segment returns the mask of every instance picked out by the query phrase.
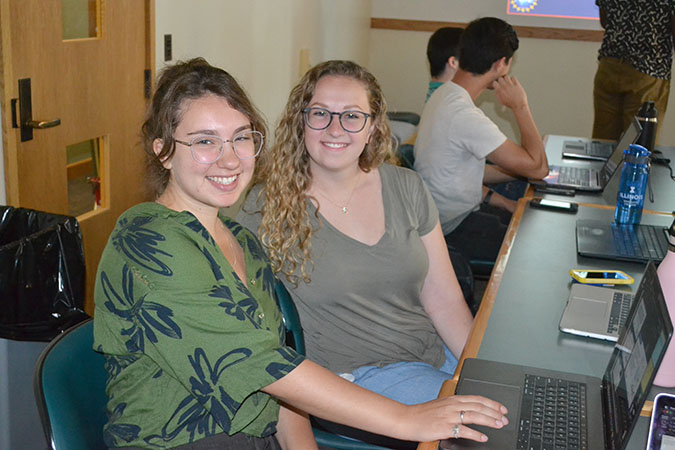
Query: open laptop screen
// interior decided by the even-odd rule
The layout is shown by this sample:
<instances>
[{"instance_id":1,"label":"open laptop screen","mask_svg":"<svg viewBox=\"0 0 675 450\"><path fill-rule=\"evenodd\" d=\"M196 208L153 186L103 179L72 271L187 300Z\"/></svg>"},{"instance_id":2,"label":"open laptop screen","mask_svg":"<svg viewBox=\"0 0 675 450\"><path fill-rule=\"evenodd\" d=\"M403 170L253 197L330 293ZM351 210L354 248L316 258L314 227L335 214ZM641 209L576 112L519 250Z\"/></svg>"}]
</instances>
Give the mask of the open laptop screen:
<instances>
[{"instance_id":1,"label":"open laptop screen","mask_svg":"<svg viewBox=\"0 0 675 450\"><path fill-rule=\"evenodd\" d=\"M605 187L621 163L623 159L624 150L628 149L629 145L634 144L641 133L642 128L639 120L634 116L632 121L619 140L614 150L600 171L600 185Z\"/></svg>"},{"instance_id":2,"label":"open laptop screen","mask_svg":"<svg viewBox=\"0 0 675 450\"><path fill-rule=\"evenodd\" d=\"M673 327L668 314L663 293L660 287L654 264L650 262L636 294L625 326L615 346L603 379L603 394L605 418L606 441L611 449L621 449L626 442L647 397L658 367L662 360L673 332Z\"/></svg>"}]
</instances>

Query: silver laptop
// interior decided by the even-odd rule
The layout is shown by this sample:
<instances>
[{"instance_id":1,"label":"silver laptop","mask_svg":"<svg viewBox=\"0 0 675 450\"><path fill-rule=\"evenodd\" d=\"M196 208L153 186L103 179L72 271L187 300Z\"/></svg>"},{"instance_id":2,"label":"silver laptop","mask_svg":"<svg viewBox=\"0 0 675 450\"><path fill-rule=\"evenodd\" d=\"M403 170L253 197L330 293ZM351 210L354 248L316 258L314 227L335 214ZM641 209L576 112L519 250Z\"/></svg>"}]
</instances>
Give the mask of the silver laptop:
<instances>
[{"instance_id":1,"label":"silver laptop","mask_svg":"<svg viewBox=\"0 0 675 450\"><path fill-rule=\"evenodd\" d=\"M464 362L456 392L465 395L482 395L503 403L509 410L509 425L499 430L480 426L470 425L487 435L489 440L483 444L458 438L441 441L440 448L500 450L559 448L589 450L622 450L626 448L652 384L653 379L667 349L673 330L654 264L649 262L640 289L636 292L626 324L615 346L602 378L470 358Z\"/></svg>"},{"instance_id":2,"label":"silver laptop","mask_svg":"<svg viewBox=\"0 0 675 450\"><path fill-rule=\"evenodd\" d=\"M591 141L578 139L580 140L567 140L563 141L562 157L569 158L604 161L610 157L616 146L616 142L607 142L592 140Z\"/></svg>"},{"instance_id":3,"label":"silver laptop","mask_svg":"<svg viewBox=\"0 0 675 450\"><path fill-rule=\"evenodd\" d=\"M605 161L611 156L618 142L621 142L623 135L630 132L634 124L630 123L617 142L611 142L592 140L585 140L581 139L573 140L567 140L563 141L562 157L566 158L571 158L589 160ZM633 121L637 120L634 117Z\"/></svg>"},{"instance_id":4,"label":"silver laptop","mask_svg":"<svg viewBox=\"0 0 675 450\"><path fill-rule=\"evenodd\" d=\"M628 316L632 302L633 295L629 292L621 290L575 283L571 288L569 297L559 325L560 331L577 335L612 341L616 342ZM638 291L642 287L641 283Z\"/></svg>"},{"instance_id":5,"label":"silver laptop","mask_svg":"<svg viewBox=\"0 0 675 450\"><path fill-rule=\"evenodd\" d=\"M557 165L549 165L549 174L541 180L529 180L533 185L541 185L586 191L602 191L609 182L616 170L623 160L623 151L636 142L641 132L641 126L638 120L634 118L629 127L624 133L611 155L605 162L603 166L600 170L588 167Z\"/></svg>"}]
</instances>

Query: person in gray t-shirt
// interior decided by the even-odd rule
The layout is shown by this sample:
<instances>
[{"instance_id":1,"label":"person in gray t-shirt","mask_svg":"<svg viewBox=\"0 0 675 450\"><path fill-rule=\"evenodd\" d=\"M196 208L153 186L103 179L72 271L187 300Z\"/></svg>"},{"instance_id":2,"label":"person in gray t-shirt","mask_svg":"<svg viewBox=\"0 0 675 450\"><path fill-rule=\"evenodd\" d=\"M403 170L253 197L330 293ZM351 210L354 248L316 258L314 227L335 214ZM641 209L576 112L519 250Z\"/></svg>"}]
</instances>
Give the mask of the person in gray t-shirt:
<instances>
[{"instance_id":1,"label":"person in gray t-shirt","mask_svg":"<svg viewBox=\"0 0 675 450\"><path fill-rule=\"evenodd\" d=\"M257 184L236 219L258 233L269 254L273 267L289 290L298 309L305 334L308 357L351 381L404 403L415 404L436 398L443 381L451 378L473 322L463 297L447 253L436 207L421 178L415 172L382 162L391 154L390 134L385 120L386 106L375 77L353 62L329 61L310 70L292 91L270 151L262 155L256 174Z\"/></svg>"}]
</instances>

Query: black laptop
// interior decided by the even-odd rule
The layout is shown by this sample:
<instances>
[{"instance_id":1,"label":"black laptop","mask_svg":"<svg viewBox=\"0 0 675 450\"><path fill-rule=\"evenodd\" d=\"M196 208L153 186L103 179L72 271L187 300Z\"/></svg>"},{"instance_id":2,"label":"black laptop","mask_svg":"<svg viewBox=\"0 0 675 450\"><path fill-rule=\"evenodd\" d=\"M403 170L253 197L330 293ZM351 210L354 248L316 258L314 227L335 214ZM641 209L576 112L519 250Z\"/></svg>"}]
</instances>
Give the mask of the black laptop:
<instances>
[{"instance_id":1,"label":"black laptop","mask_svg":"<svg viewBox=\"0 0 675 450\"><path fill-rule=\"evenodd\" d=\"M636 295L625 326L615 346L602 379L595 377L476 359L467 359L463 366L457 388L457 394L482 395L502 403L509 409L509 425L499 430L481 426L470 425L487 435L489 439L485 444L463 439L441 441L440 448L459 449L510 450L517 449L538 450L543 449L620 450L625 449L649 392L657 369L662 360L673 332L673 328L653 263L649 263L645 273L644 287Z\"/></svg>"},{"instance_id":2,"label":"black laptop","mask_svg":"<svg viewBox=\"0 0 675 450\"><path fill-rule=\"evenodd\" d=\"M582 256L596 258L641 262L654 261L658 263L664 258L668 250L667 227L648 225L620 225L598 220L589 220L579 219L576 223L576 237L577 253Z\"/></svg>"}]
</instances>

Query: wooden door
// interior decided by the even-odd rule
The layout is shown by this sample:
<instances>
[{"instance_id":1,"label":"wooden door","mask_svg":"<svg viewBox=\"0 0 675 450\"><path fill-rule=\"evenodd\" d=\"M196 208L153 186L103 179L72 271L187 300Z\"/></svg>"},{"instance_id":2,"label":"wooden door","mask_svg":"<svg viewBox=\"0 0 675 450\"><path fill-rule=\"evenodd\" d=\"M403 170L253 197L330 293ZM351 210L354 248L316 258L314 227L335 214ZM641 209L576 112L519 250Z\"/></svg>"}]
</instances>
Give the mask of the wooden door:
<instances>
[{"instance_id":1,"label":"wooden door","mask_svg":"<svg viewBox=\"0 0 675 450\"><path fill-rule=\"evenodd\" d=\"M99 187L100 201L95 210L77 215L82 230L87 274L85 310L93 314L93 287L96 270L103 248L118 216L130 206L146 199L143 183L143 152L139 145L139 133L146 105L145 79L152 79L154 4L149 0L0 0L2 71L1 83L5 177L8 204L66 215L73 209L69 203L68 176L69 164L67 154L74 144L90 142L98 145L94 160L97 175L101 180ZM13 126L12 114L20 119L20 106L11 100L19 98L19 80L30 79L33 120L51 121L60 118L60 125L49 128L33 130L33 140L22 141L21 131ZM84 3L91 37L70 38L63 24L67 10L74 3Z\"/></svg>"}]
</instances>

